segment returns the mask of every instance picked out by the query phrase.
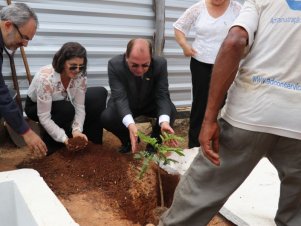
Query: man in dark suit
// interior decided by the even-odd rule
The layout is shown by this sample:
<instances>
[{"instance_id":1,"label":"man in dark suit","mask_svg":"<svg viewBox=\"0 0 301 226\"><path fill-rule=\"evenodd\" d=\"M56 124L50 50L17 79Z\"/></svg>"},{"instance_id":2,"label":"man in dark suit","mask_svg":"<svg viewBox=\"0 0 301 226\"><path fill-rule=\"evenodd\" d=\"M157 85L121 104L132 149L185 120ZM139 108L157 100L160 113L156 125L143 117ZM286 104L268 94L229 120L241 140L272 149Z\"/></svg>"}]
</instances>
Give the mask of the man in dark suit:
<instances>
[{"instance_id":1,"label":"man in dark suit","mask_svg":"<svg viewBox=\"0 0 301 226\"><path fill-rule=\"evenodd\" d=\"M28 42L32 40L36 32L38 21L37 17L34 11L25 4L23 3L16 3L2 8L0 14L1 18L0 25L0 118L3 117L10 126L19 134L23 137L25 142L33 152L33 154L40 155L45 155L47 151L47 147L40 137L32 131L23 117L22 113L17 105L10 95L9 91L4 81L2 72L3 56L3 49L7 54L9 51L14 52L19 47L28 45Z\"/></svg>"},{"instance_id":2,"label":"man in dark suit","mask_svg":"<svg viewBox=\"0 0 301 226\"><path fill-rule=\"evenodd\" d=\"M122 146L119 151L123 153L136 151L137 137L137 129L134 118L142 115L150 117L157 118L155 125L153 125L153 130L151 136L157 138L160 142L160 134L162 130L168 133L175 133L171 126L175 119L176 109L170 98L168 87L167 68L167 63L164 58L156 56L152 56L152 45L148 40L139 38L133 39L128 43L126 53L113 57L108 64L108 69L109 83L111 90L111 95L109 100L107 109L102 113L101 118L104 128L116 135L120 139ZM151 145L146 148L149 152L153 151Z\"/></svg>"}]
</instances>

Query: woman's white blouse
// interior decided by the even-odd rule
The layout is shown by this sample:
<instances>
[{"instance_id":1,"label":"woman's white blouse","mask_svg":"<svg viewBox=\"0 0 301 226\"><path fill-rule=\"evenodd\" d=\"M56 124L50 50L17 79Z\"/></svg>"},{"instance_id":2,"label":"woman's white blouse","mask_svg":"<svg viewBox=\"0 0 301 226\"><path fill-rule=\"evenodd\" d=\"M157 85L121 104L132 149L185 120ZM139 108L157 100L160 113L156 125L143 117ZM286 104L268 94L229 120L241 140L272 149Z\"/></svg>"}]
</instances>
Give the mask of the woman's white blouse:
<instances>
[{"instance_id":1,"label":"woman's white blouse","mask_svg":"<svg viewBox=\"0 0 301 226\"><path fill-rule=\"evenodd\" d=\"M186 37L192 29L195 33L195 39L192 46L198 53L193 57L198 61L210 64L213 64L217 55L219 49L222 42L226 36L232 24L236 18L239 14L241 8L241 4L235 1L230 0L230 4L224 14L219 17L215 18L211 16L208 12L206 5L205 0L203 0L189 7L173 25L177 29L184 33Z\"/></svg>"},{"instance_id":2,"label":"woman's white blouse","mask_svg":"<svg viewBox=\"0 0 301 226\"><path fill-rule=\"evenodd\" d=\"M64 130L57 125L51 118L51 114L52 102L56 101L65 100L69 100L75 108L75 116L72 125L72 131L78 130L82 132L85 118L85 94L87 85L86 84L86 77L84 77L79 74L73 79L71 79L66 91L61 81L61 75L54 71L52 65L48 65L43 67L36 73L28 90L28 95L33 102L37 102L37 113L41 124L47 132L52 138L58 142L64 142L68 138Z\"/></svg>"}]
</instances>

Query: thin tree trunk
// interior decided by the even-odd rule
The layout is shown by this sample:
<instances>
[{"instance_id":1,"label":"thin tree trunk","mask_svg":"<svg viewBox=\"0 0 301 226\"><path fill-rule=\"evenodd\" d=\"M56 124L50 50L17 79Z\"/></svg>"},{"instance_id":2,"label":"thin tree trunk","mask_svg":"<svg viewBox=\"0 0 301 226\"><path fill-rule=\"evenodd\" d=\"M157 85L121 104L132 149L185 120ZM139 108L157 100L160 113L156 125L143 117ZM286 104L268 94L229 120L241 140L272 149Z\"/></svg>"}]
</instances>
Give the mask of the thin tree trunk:
<instances>
[{"instance_id":1,"label":"thin tree trunk","mask_svg":"<svg viewBox=\"0 0 301 226\"><path fill-rule=\"evenodd\" d=\"M159 183L160 197L161 207L164 207L165 206L164 199L164 195L162 183L162 177L161 179L160 168L158 164L158 177Z\"/></svg>"}]
</instances>

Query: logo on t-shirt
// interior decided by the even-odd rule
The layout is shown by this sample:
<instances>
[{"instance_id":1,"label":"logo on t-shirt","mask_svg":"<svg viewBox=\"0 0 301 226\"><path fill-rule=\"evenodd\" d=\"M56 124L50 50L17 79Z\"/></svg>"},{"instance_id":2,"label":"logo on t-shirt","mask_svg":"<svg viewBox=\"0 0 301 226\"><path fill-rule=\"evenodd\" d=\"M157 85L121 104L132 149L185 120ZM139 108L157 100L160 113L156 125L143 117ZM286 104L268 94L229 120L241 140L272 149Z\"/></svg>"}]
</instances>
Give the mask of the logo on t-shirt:
<instances>
[{"instance_id":1,"label":"logo on t-shirt","mask_svg":"<svg viewBox=\"0 0 301 226\"><path fill-rule=\"evenodd\" d=\"M301 0L286 0L290 8L294 10L297 10L301 11Z\"/></svg>"}]
</instances>

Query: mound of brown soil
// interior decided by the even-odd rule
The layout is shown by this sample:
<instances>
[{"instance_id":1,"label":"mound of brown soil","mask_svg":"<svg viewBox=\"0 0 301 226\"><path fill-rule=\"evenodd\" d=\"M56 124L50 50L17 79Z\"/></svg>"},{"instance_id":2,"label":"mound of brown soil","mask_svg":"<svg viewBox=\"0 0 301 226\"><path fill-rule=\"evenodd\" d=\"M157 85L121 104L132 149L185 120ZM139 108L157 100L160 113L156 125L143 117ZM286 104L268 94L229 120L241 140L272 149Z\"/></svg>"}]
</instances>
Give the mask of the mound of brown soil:
<instances>
[{"instance_id":1,"label":"mound of brown soil","mask_svg":"<svg viewBox=\"0 0 301 226\"><path fill-rule=\"evenodd\" d=\"M18 149L12 148L13 145L8 142L0 145L0 171L15 169L18 163L18 167L28 167L36 169L41 175L49 186L54 192L76 222L82 226L140 226L148 223L152 223L156 224L159 216L165 208L158 208L160 205L159 188L157 180L157 171L155 167L151 168L141 181L137 179L140 163L134 160L132 155L119 154L116 150L119 148L120 143L116 137L106 131L104 131L104 145L96 145L89 143L85 149L77 152L71 152L64 148L51 155L39 160L32 160L30 151L26 148ZM165 172L161 171L161 176L163 181L164 199L166 207L171 204L175 187L178 182L178 177L169 175ZM175 127L175 133L180 136L187 138L188 124L188 120L177 120ZM211 226L228 226L233 225L220 216L216 216L209 224ZM142 131L149 132L149 125L143 126ZM181 145L186 148L187 141Z\"/></svg>"},{"instance_id":2,"label":"mound of brown soil","mask_svg":"<svg viewBox=\"0 0 301 226\"><path fill-rule=\"evenodd\" d=\"M72 195L76 194L94 192L94 202L106 202L111 209L123 219L127 219L134 224L144 225L147 223L157 223L157 216L153 215L153 211L160 203L158 182L155 166L150 168L142 180L137 178L140 168L140 162L133 159L133 155L120 154L113 148L108 145L97 145L90 143L84 150L76 152L70 152L65 148L45 158L36 160L32 160L22 163L19 167L36 169L44 179L48 185L55 193L59 197L66 199ZM169 175L167 173L161 172L163 180L163 186L165 193L165 200L168 206L171 204L174 189L178 181L178 177Z\"/></svg>"}]
</instances>

